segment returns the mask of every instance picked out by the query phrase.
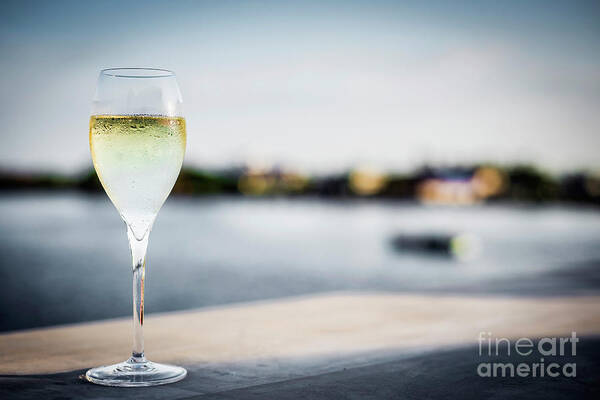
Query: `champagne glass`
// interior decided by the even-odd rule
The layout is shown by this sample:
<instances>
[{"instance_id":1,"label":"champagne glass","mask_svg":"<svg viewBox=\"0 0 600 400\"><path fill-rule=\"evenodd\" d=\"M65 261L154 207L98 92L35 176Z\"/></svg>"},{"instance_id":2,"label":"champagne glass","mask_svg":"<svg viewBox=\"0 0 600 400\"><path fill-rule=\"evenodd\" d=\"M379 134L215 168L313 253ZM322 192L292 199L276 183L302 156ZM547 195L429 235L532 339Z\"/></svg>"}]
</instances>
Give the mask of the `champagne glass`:
<instances>
[{"instance_id":1,"label":"champagne glass","mask_svg":"<svg viewBox=\"0 0 600 400\"><path fill-rule=\"evenodd\" d=\"M183 160L186 141L185 121L182 115L182 100L174 73L168 70L148 68L113 68L100 71L92 109L89 138L93 163L101 184L125 223L132 256L133 278L133 348L131 358L118 364L90 369L86 374L87 381L110 386L150 386L171 383L183 379L187 373L184 368L151 362L145 358L143 337L144 305L145 262L149 234L157 214L170 192L178 176Z\"/></svg>"}]
</instances>

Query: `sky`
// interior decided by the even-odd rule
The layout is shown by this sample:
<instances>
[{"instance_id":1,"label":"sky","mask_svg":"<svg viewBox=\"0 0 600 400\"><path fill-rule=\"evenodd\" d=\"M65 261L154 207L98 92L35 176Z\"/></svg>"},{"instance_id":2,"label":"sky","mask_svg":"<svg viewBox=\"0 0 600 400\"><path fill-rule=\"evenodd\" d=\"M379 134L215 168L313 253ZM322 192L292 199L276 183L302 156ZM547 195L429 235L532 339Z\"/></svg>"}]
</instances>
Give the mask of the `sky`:
<instances>
[{"instance_id":1,"label":"sky","mask_svg":"<svg viewBox=\"0 0 600 400\"><path fill-rule=\"evenodd\" d=\"M0 136L0 168L77 173L91 165L88 141L88 122L98 71L110 67L156 67L174 70L182 92L188 132L186 164L206 168L220 168L243 163L278 165L312 173L329 173L362 166L405 172L424 163L443 164L482 162L529 162L556 172L600 167L600 2L567 1L318 1L211 1L129 2L125 1L33 2L7 2L0 13L0 120L4 129Z\"/></svg>"}]
</instances>

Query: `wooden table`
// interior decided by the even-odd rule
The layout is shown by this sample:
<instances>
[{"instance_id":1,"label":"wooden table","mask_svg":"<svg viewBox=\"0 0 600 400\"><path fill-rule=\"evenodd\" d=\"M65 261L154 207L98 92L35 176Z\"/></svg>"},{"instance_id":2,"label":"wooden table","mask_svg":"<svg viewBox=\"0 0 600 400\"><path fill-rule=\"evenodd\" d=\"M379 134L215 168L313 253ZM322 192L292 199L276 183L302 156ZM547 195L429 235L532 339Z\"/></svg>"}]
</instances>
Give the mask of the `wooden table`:
<instances>
[{"instance_id":1,"label":"wooden table","mask_svg":"<svg viewBox=\"0 0 600 400\"><path fill-rule=\"evenodd\" d=\"M492 332L494 337L516 338L521 337L568 336L574 330L581 338L600 334L600 296L543 298L434 296L382 293L353 293L346 292L234 305L146 316L146 355L153 361L181 364L189 368L191 374L182 383L152 389L144 393L171 393L166 397L185 398L266 384L334 373L348 369L369 366L437 350L445 350L475 345L480 332ZM5 384L6 394L26 398L31 391L26 382L64 381L63 394L72 392L84 397L89 393L100 393L108 399L115 393L139 396L138 389L100 388L76 379L85 368L124 360L129 355L131 342L131 319L116 319L87 323L0 334L0 373Z\"/></svg>"}]
</instances>

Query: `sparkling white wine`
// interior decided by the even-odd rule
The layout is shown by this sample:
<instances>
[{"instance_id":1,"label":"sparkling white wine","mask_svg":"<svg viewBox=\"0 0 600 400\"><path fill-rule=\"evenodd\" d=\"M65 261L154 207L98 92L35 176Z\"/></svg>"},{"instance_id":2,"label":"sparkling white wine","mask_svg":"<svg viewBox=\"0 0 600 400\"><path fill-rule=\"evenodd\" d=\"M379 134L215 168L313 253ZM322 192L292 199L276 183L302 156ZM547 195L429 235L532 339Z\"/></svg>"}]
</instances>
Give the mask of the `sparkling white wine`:
<instances>
[{"instance_id":1,"label":"sparkling white wine","mask_svg":"<svg viewBox=\"0 0 600 400\"><path fill-rule=\"evenodd\" d=\"M169 194L177 178L183 161L186 140L185 119L180 117L149 116L143 115L105 116L91 116L90 125L90 145L94 166L104 189L124 220L132 229L136 236L143 236L151 225L159 210Z\"/></svg>"}]
</instances>

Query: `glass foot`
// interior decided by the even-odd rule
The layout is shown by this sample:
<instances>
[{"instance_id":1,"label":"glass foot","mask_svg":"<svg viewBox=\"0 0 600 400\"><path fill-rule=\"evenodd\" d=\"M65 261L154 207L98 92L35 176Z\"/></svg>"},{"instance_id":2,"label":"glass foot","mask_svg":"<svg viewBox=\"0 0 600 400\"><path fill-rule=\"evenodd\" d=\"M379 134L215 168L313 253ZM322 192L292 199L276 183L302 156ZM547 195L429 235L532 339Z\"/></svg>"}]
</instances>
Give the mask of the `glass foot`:
<instances>
[{"instance_id":1,"label":"glass foot","mask_svg":"<svg viewBox=\"0 0 600 400\"><path fill-rule=\"evenodd\" d=\"M183 379L187 375L187 371L181 367L156 363L142 359L134 359L133 357L124 362L108 366L103 366L90 369L86 373L86 379L90 382L97 384L108 386L129 387L139 387L160 385L173 383Z\"/></svg>"}]
</instances>

